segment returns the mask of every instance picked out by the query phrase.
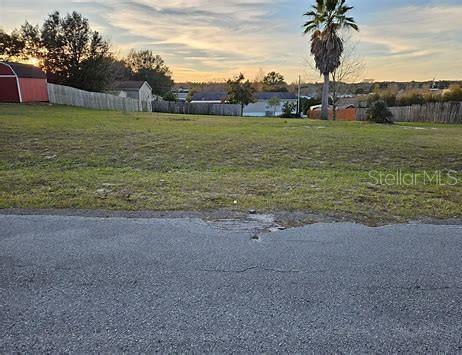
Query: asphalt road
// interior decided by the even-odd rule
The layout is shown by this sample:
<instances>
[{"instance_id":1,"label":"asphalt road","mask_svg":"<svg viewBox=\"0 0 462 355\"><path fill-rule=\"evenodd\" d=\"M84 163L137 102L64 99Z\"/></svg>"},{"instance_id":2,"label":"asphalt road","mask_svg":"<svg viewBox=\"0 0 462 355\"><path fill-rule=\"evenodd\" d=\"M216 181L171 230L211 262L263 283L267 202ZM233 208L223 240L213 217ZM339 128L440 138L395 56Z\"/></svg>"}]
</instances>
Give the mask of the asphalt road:
<instances>
[{"instance_id":1,"label":"asphalt road","mask_svg":"<svg viewBox=\"0 0 462 355\"><path fill-rule=\"evenodd\" d=\"M318 224L295 229L260 234L259 239L251 239L260 222L208 223L198 219L139 219L48 216L0 216L0 353L21 352L33 353L44 352L268 352L458 352L462 351L462 226L402 225L374 228L351 224Z\"/></svg>"}]
</instances>

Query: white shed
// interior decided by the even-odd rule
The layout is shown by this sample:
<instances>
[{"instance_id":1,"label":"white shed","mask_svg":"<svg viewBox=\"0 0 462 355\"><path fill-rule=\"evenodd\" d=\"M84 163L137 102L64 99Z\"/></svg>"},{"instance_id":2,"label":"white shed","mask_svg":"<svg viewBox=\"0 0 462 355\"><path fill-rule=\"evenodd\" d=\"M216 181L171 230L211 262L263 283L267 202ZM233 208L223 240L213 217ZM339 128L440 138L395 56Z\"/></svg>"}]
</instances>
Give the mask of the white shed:
<instances>
[{"instance_id":1,"label":"white shed","mask_svg":"<svg viewBox=\"0 0 462 355\"><path fill-rule=\"evenodd\" d=\"M139 100L141 105L144 101L150 106L153 99L152 89L150 85L145 81L123 81L121 82L117 82L114 87L111 93L115 94L119 96L131 98Z\"/></svg>"}]
</instances>

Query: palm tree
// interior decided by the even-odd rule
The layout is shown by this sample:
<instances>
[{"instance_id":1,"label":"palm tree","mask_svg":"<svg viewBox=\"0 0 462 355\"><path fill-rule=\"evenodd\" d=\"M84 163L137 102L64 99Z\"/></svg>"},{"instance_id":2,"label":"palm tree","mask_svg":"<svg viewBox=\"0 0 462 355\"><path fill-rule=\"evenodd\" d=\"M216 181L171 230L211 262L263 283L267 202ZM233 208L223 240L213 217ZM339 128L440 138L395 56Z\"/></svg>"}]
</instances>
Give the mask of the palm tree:
<instances>
[{"instance_id":1,"label":"palm tree","mask_svg":"<svg viewBox=\"0 0 462 355\"><path fill-rule=\"evenodd\" d=\"M304 33L307 34L311 33L311 54L314 56L316 67L324 77L324 84L323 88L321 118L327 121L328 115L329 81L330 73L333 73L340 65L343 52L343 40L338 33L341 29L353 29L359 32L359 28L352 17L348 17L347 13L354 8L347 5L345 0L316 0L316 5L312 6L313 10L307 12L303 15L310 18L304 25Z\"/></svg>"}]
</instances>

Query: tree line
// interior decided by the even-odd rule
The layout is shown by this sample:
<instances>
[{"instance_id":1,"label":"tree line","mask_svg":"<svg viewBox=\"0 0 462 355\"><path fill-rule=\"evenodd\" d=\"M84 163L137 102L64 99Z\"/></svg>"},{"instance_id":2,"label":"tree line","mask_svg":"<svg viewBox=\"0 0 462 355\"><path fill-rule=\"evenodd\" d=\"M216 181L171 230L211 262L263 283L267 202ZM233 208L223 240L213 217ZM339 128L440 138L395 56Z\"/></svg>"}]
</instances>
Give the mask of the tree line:
<instances>
[{"instance_id":1,"label":"tree line","mask_svg":"<svg viewBox=\"0 0 462 355\"><path fill-rule=\"evenodd\" d=\"M97 91L110 90L117 81L132 80L138 80L147 81L152 88L154 94L162 95L171 90L173 84L172 73L161 57L148 50L131 50L127 56L121 59L116 57L109 42L102 37L97 31L92 30L88 20L76 11L61 17L59 12L55 11L46 18L41 26L31 24L27 22L19 28L14 30L10 34L0 29L0 59L8 61L27 61L33 59L37 61L40 68L46 72L48 81L53 83L70 86L89 91Z\"/></svg>"},{"instance_id":2,"label":"tree line","mask_svg":"<svg viewBox=\"0 0 462 355\"><path fill-rule=\"evenodd\" d=\"M421 105L426 103L445 102L462 102L462 88L458 85L452 85L450 88L444 91L424 91L417 89L400 92L394 89L376 90L367 97L367 104L370 105L375 101L382 100L389 106L402 106Z\"/></svg>"}]
</instances>

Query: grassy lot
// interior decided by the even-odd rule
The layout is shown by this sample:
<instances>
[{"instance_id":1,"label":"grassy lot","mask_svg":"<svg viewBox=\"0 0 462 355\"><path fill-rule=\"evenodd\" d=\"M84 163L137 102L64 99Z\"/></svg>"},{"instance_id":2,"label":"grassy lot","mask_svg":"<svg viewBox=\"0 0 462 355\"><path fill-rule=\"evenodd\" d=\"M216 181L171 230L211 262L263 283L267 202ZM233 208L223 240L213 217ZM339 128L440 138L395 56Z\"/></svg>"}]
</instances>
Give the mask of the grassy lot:
<instances>
[{"instance_id":1,"label":"grassy lot","mask_svg":"<svg viewBox=\"0 0 462 355\"><path fill-rule=\"evenodd\" d=\"M235 118L138 113L118 113L63 107L0 105L0 208L58 208L132 210L205 210L214 209L245 210L255 208L260 211L304 211L350 217L362 222L375 223L407 220L422 217L446 218L462 216L462 126L406 124L383 126L365 123L329 122L300 120ZM454 186L418 183L414 186L397 186L375 185L369 171L393 172L399 169L410 172L455 170L459 184Z\"/></svg>"}]
</instances>

